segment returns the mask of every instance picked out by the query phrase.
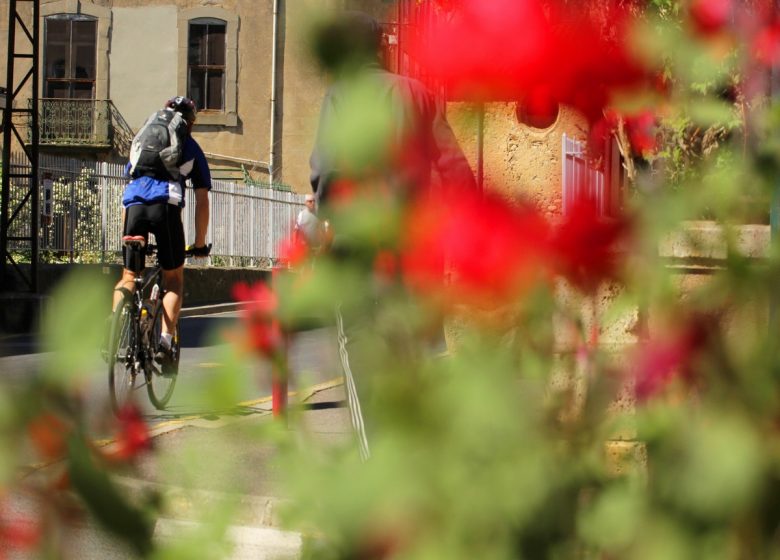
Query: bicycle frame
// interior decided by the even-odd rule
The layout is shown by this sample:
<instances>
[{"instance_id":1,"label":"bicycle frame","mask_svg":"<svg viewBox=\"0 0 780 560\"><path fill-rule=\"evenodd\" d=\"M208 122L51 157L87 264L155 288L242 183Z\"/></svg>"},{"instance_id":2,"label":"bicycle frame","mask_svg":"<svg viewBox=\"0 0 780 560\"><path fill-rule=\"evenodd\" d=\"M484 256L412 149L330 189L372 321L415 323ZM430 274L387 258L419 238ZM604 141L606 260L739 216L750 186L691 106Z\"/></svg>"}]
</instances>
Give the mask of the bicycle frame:
<instances>
[{"instance_id":1,"label":"bicycle frame","mask_svg":"<svg viewBox=\"0 0 780 560\"><path fill-rule=\"evenodd\" d=\"M147 380L151 375L151 364L153 357L154 339L153 327L162 308L163 291L162 286L162 273L160 267L155 267L150 274L138 273L134 281L135 287L133 295L133 305L131 337L131 347L133 351L133 371L135 376L143 372ZM150 306L148 300L143 296L153 291L155 284L158 288L158 295Z\"/></svg>"},{"instance_id":2,"label":"bicycle frame","mask_svg":"<svg viewBox=\"0 0 780 560\"><path fill-rule=\"evenodd\" d=\"M152 364L154 349L154 326L162 307L163 294L162 269L157 265L151 269L141 268L143 259L138 259L139 269L135 270L134 286L130 317L130 337L128 358L132 360L132 372L133 378L142 373L148 382L152 374ZM144 296L155 291L155 285L157 293L155 298L151 301ZM140 251L140 247L128 247L128 250ZM154 250L152 245L146 249ZM144 274L148 270L152 271Z\"/></svg>"}]
</instances>

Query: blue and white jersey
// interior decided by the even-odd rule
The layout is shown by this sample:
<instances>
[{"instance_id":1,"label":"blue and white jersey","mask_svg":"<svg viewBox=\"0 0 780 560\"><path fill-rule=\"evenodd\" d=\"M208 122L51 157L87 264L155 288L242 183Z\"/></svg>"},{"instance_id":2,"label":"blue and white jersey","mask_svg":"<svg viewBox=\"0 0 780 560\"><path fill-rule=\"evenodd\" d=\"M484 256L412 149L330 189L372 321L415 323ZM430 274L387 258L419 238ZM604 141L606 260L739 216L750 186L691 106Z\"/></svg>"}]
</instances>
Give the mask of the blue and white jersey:
<instances>
[{"instance_id":1,"label":"blue and white jersey","mask_svg":"<svg viewBox=\"0 0 780 560\"><path fill-rule=\"evenodd\" d=\"M211 175L205 155L199 145L192 137L188 136L183 147L182 163L179 168L182 177L177 181L156 178L151 176L142 176L132 180L124 189L122 203L124 207L159 202L166 202L181 207L185 205L184 187L187 179L191 180L194 189L202 188L211 189ZM126 167L126 173L129 173L129 162Z\"/></svg>"}]
</instances>

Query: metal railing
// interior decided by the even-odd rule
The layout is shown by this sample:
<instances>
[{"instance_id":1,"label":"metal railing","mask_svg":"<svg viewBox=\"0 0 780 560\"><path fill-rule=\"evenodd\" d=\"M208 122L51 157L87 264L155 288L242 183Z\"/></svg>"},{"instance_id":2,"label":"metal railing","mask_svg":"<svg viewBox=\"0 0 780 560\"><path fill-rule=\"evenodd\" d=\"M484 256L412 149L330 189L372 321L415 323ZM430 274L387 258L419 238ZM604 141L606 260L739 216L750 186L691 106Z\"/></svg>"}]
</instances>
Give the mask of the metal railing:
<instances>
[{"instance_id":1,"label":"metal railing","mask_svg":"<svg viewBox=\"0 0 780 560\"><path fill-rule=\"evenodd\" d=\"M121 199L126 182L123 165L103 162L92 162L58 156L40 155L40 171L41 223L39 233L39 247L43 258L47 261L108 263L121 262L122 207ZM215 181L210 196L210 222L208 239L212 244L212 263L233 266L268 266L278 259L280 244L290 235L296 214L304 207L303 195L274 189L223 181ZM194 195L188 187L185 197L187 202L183 216L186 240L194 240ZM20 155L13 155L11 163L12 174L23 170L27 164ZM22 196L30 187L17 183L12 184L11 197ZM28 247L18 243L9 247L22 262ZM30 224L18 224L22 229Z\"/></svg>"},{"instance_id":2,"label":"metal railing","mask_svg":"<svg viewBox=\"0 0 780 560\"><path fill-rule=\"evenodd\" d=\"M91 146L110 148L112 145L110 131L111 120L109 102L105 100L83 99L58 99L44 98L40 100L39 111L40 141L41 145Z\"/></svg>"},{"instance_id":3,"label":"metal railing","mask_svg":"<svg viewBox=\"0 0 780 560\"><path fill-rule=\"evenodd\" d=\"M39 141L42 146L64 146L115 149L120 155L128 155L134 133L111 100L42 98L39 103ZM28 123L28 137L32 138L31 123Z\"/></svg>"}]
</instances>

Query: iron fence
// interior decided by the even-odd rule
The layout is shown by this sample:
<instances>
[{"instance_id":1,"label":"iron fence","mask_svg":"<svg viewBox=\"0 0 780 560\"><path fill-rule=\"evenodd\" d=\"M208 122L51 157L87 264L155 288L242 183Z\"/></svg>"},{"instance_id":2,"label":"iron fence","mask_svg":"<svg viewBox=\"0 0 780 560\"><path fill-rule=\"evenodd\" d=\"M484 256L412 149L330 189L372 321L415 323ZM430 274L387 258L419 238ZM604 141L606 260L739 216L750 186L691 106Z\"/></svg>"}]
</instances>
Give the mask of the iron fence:
<instances>
[{"instance_id":1,"label":"iron fence","mask_svg":"<svg viewBox=\"0 0 780 560\"><path fill-rule=\"evenodd\" d=\"M41 155L39 165L40 211L39 247L43 259L50 261L120 263L122 222L121 196L127 182L122 164L87 161L59 156ZM303 206L303 195L262 186L215 180L210 196L210 220L208 240L212 243L212 263L233 266L266 266L278 259L280 243L290 234L296 214ZM183 216L186 238L190 243L194 238L194 196L189 187L185 196L187 202ZM30 187L12 179L11 196L12 208L19 204ZM22 172L29 164L21 154L13 154L11 162L11 174ZM16 220L9 237L29 235L30 224ZM20 241L13 241L8 248L22 260L30 248Z\"/></svg>"}]
</instances>

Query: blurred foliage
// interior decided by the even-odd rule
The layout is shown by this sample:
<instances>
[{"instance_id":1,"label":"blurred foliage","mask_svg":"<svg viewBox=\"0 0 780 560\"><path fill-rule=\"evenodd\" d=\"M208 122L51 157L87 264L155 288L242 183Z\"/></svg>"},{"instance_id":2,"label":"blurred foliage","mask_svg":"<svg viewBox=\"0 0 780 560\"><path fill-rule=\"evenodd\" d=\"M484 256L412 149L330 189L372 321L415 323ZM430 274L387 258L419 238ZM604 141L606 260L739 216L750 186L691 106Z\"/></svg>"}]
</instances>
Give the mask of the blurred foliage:
<instances>
[{"instance_id":1,"label":"blurred foliage","mask_svg":"<svg viewBox=\"0 0 780 560\"><path fill-rule=\"evenodd\" d=\"M283 527L304 535L304 559L432 559L623 560L780 559L780 362L777 303L780 251L772 239L767 254L757 254L763 240L754 228L737 227L765 212L780 170L780 106L762 90L749 98L737 41L721 45L689 28L687 2L652 0L637 41L648 56L662 60L669 93L647 97L660 116L659 150L647 157L625 202L624 228L610 230L600 219L577 224L563 248L540 237L510 247L549 249L532 278L508 298L493 294L475 306L408 288L406 197L374 182L363 192L349 192L331 210L335 235L331 253L280 271L274 300L255 310L250 337L329 318L336 303L355 331L356 377L368 430L370 458L361 460L355 440L337 441L311 429L300 410L290 411L289 425L253 426L234 432L232 441L192 440L175 452L153 449L154 466L204 513L170 542L154 537L153 523L169 514L171 503L155 493L132 495L119 483L122 475L144 473L136 460L149 451L146 438L121 460L95 441L94 424L86 418L85 386L106 383L98 352L111 288L97 277L71 276L52 297L43 324L45 359L43 370L15 387L0 387L0 480L9 493L22 489L35 496L42 518L30 521L41 533L32 545L17 533L12 546L29 548L46 558L62 557L58 533L88 515L140 558L229 558L229 528L240 523L243 493L253 492L253 465L232 463L227 447L273 446L273 471L284 483ZM344 128L330 130L330 145L364 176L385 156L381 133L396 116L353 76L356 86ZM245 373L254 359L286 369L273 337L253 346L235 332L222 335L238 344L221 347L214 360L221 368L197 389L182 378L176 391L202 391L208 409L227 410L252 387ZM482 249L440 288L452 296L465 276L489 283L515 255L496 254L495 238L486 233ZM446 199L428 225L456 244L469 224L450 224ZM228 480L236 492L215 504L197 493L204 471L210 479ZM104 410L99 431L119 440L127 427ZM698 258L683 262L658 253L670 238ZM703 216L714 218L722 228L699 231L681 228L683 220ZM600 272L602 283L574 283L571 278ZM440 352L443 323L449 352ZM569 256L569 275L558 261ZM572 225L562 218L559 231Z\"/></svg>"}]
</instances>

